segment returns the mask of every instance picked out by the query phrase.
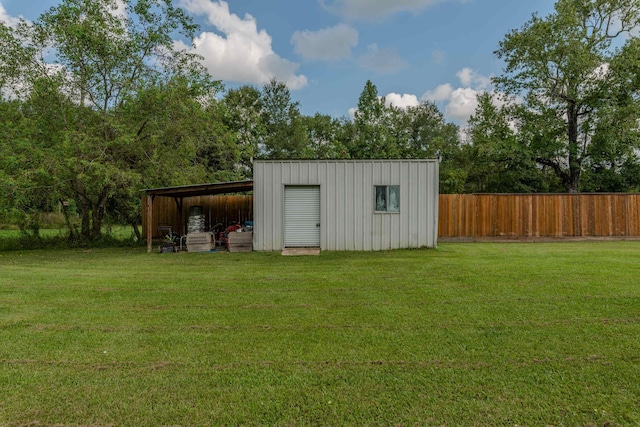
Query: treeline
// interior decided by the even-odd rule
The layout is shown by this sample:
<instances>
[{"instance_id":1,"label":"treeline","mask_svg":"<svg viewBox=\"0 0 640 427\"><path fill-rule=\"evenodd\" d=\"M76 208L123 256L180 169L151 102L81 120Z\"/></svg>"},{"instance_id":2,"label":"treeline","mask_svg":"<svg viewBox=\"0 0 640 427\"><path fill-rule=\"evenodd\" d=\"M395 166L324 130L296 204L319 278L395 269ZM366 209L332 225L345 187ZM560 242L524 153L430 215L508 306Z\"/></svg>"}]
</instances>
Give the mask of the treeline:
<instances>
[{"instance_id":1,"label":"treeline","mask_svg":"<svg viewBox=\"0 0 640 427\"><path fill-rule=\"evenodd\" d=\"M640 163L638 159L639 42L628 33L638 25L638 1L559 0L555 13L543 19L535 16L521 29L508 34L496 53L506 61L505 74L495 79L496 92L480 95L478 108L465 130L447 122L436 106L428 101L404 110L387 104L372 82L365 82L354 117L304 116L284 83L273 80L260 87L246 86L227 90L206 72L197 56L176 49L172 39L177 33L192 41L196 27L181 9L164 0L126 1L128 15L117 14L114 0L63 0L32 23L23 22L15 28L0 24L0 223L18 224L25 231L37 232L42 211L62 210L71 238L96 239L106 220L137 225L140 221L140 189L251 178L253 159L394 158L440 158L441 193L484 192L635 191L640 188ZM607 17L620 20L614 32L605 25ZM611 43L622 36L620 45Z\"/></svg>"}]
</instances>

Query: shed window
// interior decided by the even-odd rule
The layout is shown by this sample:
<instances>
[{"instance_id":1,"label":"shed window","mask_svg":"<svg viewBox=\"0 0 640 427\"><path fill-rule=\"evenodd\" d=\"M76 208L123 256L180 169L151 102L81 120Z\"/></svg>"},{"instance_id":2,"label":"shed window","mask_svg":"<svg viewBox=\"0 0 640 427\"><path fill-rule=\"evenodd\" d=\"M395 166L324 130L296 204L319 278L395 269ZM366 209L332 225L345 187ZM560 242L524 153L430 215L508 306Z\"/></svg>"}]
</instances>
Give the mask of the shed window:
<instances>
[{"instance_id":1,"label":"shed window","mask_svg":"<svg viewBox=\"0 0 640 427\"><path fill-rule=\"evenodd\" d=\"M400 200L400 193L398 185L387 185L383 186L375 186L375 212L399 212Z\"/></svg>"}]
</instances>

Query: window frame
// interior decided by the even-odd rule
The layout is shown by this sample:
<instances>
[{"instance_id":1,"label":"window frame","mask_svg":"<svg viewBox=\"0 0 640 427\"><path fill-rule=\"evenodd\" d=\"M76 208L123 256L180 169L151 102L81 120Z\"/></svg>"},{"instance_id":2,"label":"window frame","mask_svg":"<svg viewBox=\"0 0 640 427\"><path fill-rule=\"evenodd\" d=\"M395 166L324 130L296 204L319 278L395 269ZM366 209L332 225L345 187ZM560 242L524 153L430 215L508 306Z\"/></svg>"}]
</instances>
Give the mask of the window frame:
<instances>
[{"instance_id":1,"label":"window frame","mask_svg":"<svg viewBox=\"0 0 640 427\"><path fill-rule=\"evenodd\" d=\"M390 185L387 184L383 185L374 185L373 192L373 203L374 213L387 214L396 214L400 213L400 185ZM379 208L378 200L378 188L384 188L384 210L377 209ZM397 210L390 210L390 199L392 191L391 188L395 189L394 193L397 195Z\"/></svg>"}]
</instances>

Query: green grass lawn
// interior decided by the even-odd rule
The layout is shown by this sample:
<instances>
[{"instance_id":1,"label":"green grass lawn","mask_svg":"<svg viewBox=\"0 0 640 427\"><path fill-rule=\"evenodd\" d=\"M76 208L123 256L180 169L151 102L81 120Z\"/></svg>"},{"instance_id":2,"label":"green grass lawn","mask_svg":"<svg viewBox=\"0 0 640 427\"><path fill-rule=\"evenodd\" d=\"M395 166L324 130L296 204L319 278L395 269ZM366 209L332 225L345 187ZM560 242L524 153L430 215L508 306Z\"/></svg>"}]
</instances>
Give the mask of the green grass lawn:
<instances>
[{"instance_id":1,"label":"green grass lawn","mask_svg":"<svg viewBox=\"0 0 640 427\"><path fill-rule=\"evenodd\" d=\"M0 425L315 425L640 426L640 242L563 243L443 244L436 250L416 250L369 253L323 253L318 257L284 257L275 253L146 254L143 248L0 253Z\"/></svg>"}]
</instances>

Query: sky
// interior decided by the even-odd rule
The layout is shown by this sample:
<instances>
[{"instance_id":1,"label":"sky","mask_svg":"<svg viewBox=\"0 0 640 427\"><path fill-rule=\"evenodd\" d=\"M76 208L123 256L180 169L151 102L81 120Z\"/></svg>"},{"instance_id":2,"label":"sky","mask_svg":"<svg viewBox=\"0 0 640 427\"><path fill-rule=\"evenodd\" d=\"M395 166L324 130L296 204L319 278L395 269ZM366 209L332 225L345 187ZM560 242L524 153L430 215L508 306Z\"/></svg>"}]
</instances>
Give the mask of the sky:
<instances>
[{"instance_id":1,"label":"sky","mask_svg":"<svg viewBox=\"0 0 640 427\"><path fill-rule=\"evenodd\" d=\"M259 87L271 78L287 83L294 101L299 101L301 114L312 115L319 113L339 117L352 115L367 80L371 80L388 103L401 107L416 105L422 101L435 102L448 120L463 127L476 106L475 96L480 92L491 90L490 77L501 74L504 64L493 54L508 31L522 27L535 12L544 17L553 11L554 0L228 0L174 0L174 4L183 8L200 27L193 47L181 41L176 42L178 46L193 49L204 57L204 63L213 77L223 82L228 89L250 84ZM34 20L50 7L60 3L55 0L0 0L0 19L12 26L19 17Z\"/></svg>"}]
</instances>

